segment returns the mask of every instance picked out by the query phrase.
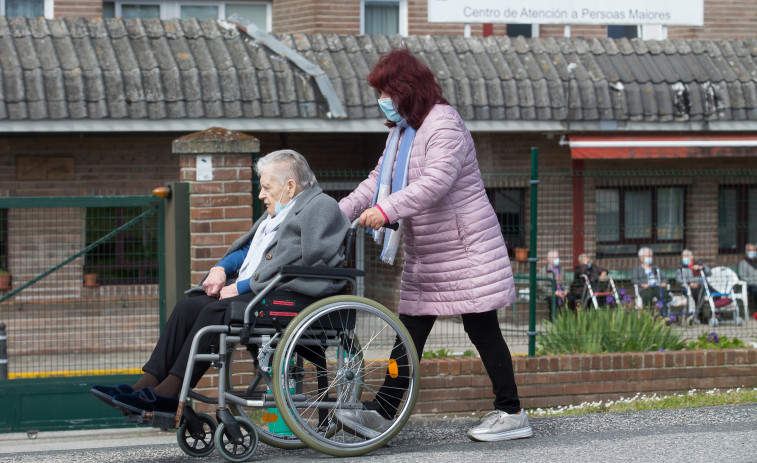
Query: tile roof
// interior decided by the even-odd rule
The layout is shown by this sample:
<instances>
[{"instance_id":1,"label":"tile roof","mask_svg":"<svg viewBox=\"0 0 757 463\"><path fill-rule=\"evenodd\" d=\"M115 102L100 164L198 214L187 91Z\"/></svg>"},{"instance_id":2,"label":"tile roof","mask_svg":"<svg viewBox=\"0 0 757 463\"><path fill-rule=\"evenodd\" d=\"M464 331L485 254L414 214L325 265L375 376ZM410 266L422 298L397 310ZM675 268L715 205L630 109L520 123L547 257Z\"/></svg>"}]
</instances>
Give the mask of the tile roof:
<instances>
[{"instance_id":1,"label":"tile roof","mask_svg":"<svg viewBox=\"0 0 757 463\"><path fill-rule=\"evenodd\" d=\"M139 19L57 19L0 17L0 121L167 119L211 119L269 118L324 119L332 116L324 91L314 77L266 44L233 28L221 27L216 21ZM644 122L757 120L757 39L721 41L679 40L651 41L613 39L411 36L403 39L411 51L429 64L435 72L447 98L468 121L637 121ZM367 74L380 55L401 44L402 37L311 34L281 34L274 37L322 70L349 120L380 118L374 92L364 83Z\"/></svg>"}]
</instances>

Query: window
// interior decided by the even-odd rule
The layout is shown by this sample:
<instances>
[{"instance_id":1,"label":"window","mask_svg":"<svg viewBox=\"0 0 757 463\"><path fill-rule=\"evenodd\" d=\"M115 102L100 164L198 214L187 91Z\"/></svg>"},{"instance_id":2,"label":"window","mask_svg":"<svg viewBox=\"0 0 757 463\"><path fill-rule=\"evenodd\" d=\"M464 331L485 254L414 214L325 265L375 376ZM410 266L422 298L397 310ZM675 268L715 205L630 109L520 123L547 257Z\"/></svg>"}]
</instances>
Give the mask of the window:
<instances>
[{"instance_id":1,"label":"window","mask_svg":"<svg viewBox=\"0 0 757 463\"><path fill-rule=\"evenodd\" d=\"M630 39L639 37L639 27L635 25L607 25L607 37L615 39L626 38Z\"/></svg>"},{"instance_id":2,"label":"window","mask_svg":"<svg viewBox=\"0 0 757 463\"><path fill-rule=\"evenodd\" d=\"M158 282L158 233L157 214L152 213L105 241L97 245L85 255L83 273L99 273L99 283L104 285L125 284L154 284ZM102 207L100 208L87 208L85 223L85 239L88 246L146 211L143 207Z\"/></svg>"},{"instance_id":3,"label":"window","mask_svg":"<svg viewBox=\"0 0 757 463\"><path fill-rule=\"evenodd\" d=\"M742 253L746 243L757 243L757 186L751 185L739 185L737 186L721 186L718 193L718 245L720 253Z\"/></svg>"},{"instance_id":4,"label":"window","mask_svg":"<svg viewBox=\"0 0 757 463\"><path fill-rule=\"evenodd\" d=\"M362 0L361 5L361 34L368 35L395 35L399 34L405 36L408 34L407 18L407 0Z\"/></svg>"},{"instance_id":5,"label":"window","mask_svg":"<svg viewBox=\"0 0 757 463\"><path fill-rule=\"evenodd\" d=\"M9 17L40 17L53 18L53 0L0 0L0 6L4 16Z\"/></svg>"},{"instance_id":6,"label":"window","mask_svg":"<svg viewBox=\"0 0 757 463\"><path fill-rule=\"evenodd\" d=\"M509 37L513 37L522 36L526 38L538 37L538 25L526 24L506 24L506 35Z\"/></svg>"},{"instance_id":7,"label":"window","mask_svg":"<svg viewBox=\"0 0 757 463\"><path fill-rule=\"evenodd\" d=\"M180 18L184 19L195 18L199 20L210 19L221 19L226 18L236 13L249 20L262 30L270 32L272 23L271 12L271 3L266 1L244 2L194 1L189 0L181 1L134 0L103 1L103 18L121 17L126 19L131 18L158 18L165 19Z\"/></svg>"},{"instance_id":8,"label":"window","mask_svg":"<svg viewBox=\"0 0 757 463\"><path fill-rule=\"evenodd\" d=\"M508 251L512 257L515 247L524 247L525 243L524 213L525 189L521 188L487 188L486 190L489 200L493 207L500 224L503 235L505 239Z\"/></svg>"},{"instance_id":9,"label":"window","mask_svg":"<svg viewBox=\"0 0 757 463\"><path fill-rule=\"evenodd\" d=\"M649 247L656 253L675 253L683 251L685 219L684 215L685 191L684 187L621 188L601 188L596 190L596 235L598 256L625 255L635 254L642 245Z\"/></svg>"}]
</instances>

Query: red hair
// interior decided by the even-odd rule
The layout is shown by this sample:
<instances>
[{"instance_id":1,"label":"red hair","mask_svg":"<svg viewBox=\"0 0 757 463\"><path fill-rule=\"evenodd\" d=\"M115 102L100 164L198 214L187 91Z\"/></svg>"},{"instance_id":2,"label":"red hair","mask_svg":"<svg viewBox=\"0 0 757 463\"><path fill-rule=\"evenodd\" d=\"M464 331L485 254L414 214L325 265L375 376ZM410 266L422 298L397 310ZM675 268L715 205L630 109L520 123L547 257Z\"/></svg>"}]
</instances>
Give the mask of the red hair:
<instances>
[{"instance_id":1,"label":"red hair","mask_svg":"<svg viewBox=\"0 0 757 463\"><path fill-rule=\"evenodd\" d=\"M396 106L397 111L404 117L410 126L418 130L433 106L438 103L449 104L442 96L442 90L430 68L413 55L405 48L398 48L381 57L367 77L368 84L378 91L388 94ZM385 126L394 127L396 123L388 120Z\"/></svg>"}]
</instances>

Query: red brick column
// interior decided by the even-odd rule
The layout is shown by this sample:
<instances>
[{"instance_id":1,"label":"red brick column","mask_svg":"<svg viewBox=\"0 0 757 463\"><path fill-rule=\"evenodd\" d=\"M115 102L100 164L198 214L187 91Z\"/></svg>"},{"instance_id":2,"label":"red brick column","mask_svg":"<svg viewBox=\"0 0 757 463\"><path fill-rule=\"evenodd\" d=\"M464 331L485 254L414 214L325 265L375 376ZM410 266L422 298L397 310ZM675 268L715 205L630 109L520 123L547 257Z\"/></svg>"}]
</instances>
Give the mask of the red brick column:
<instances>
[{"instance_id":1,"label":"red brick column","mask_svg":"<svg viewBox=\"0 0 757 463\"><path fill-rule=\"evenodd\" d=\"M190 184L190 224L191 282L196 285L211 266L217 263L231 243L250 229L253 223L252 206L253 153L259 153L260 141L253 136L214 127L204 131L184 136L173 141L173 153L180 155L180 180ZM198 164L200 173L206 175L198 179ZM212 167L208 169L208 161Z\"/></svg>"}]
</instances>

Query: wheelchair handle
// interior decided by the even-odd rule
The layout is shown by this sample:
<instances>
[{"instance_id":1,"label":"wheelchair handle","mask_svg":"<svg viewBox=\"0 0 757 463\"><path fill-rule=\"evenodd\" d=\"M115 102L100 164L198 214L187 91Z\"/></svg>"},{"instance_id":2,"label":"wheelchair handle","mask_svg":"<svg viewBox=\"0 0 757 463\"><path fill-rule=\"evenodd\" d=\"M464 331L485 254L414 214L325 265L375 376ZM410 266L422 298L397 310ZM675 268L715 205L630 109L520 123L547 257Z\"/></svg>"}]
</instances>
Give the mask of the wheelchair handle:
<instances>
[{"instance_id":1,"label":"wheelchair handle","mask_svg":"<svg viewBox=\"0 0 757 463\"><path fill-rule=\"evenodd\" d=\"M385 228L397 231L399 227L399 223L387 223L382 226L382 228ZM359 226L359 218L353 221L351 225L351 229L356 230Z\"/></svg>"}]
</instances>

